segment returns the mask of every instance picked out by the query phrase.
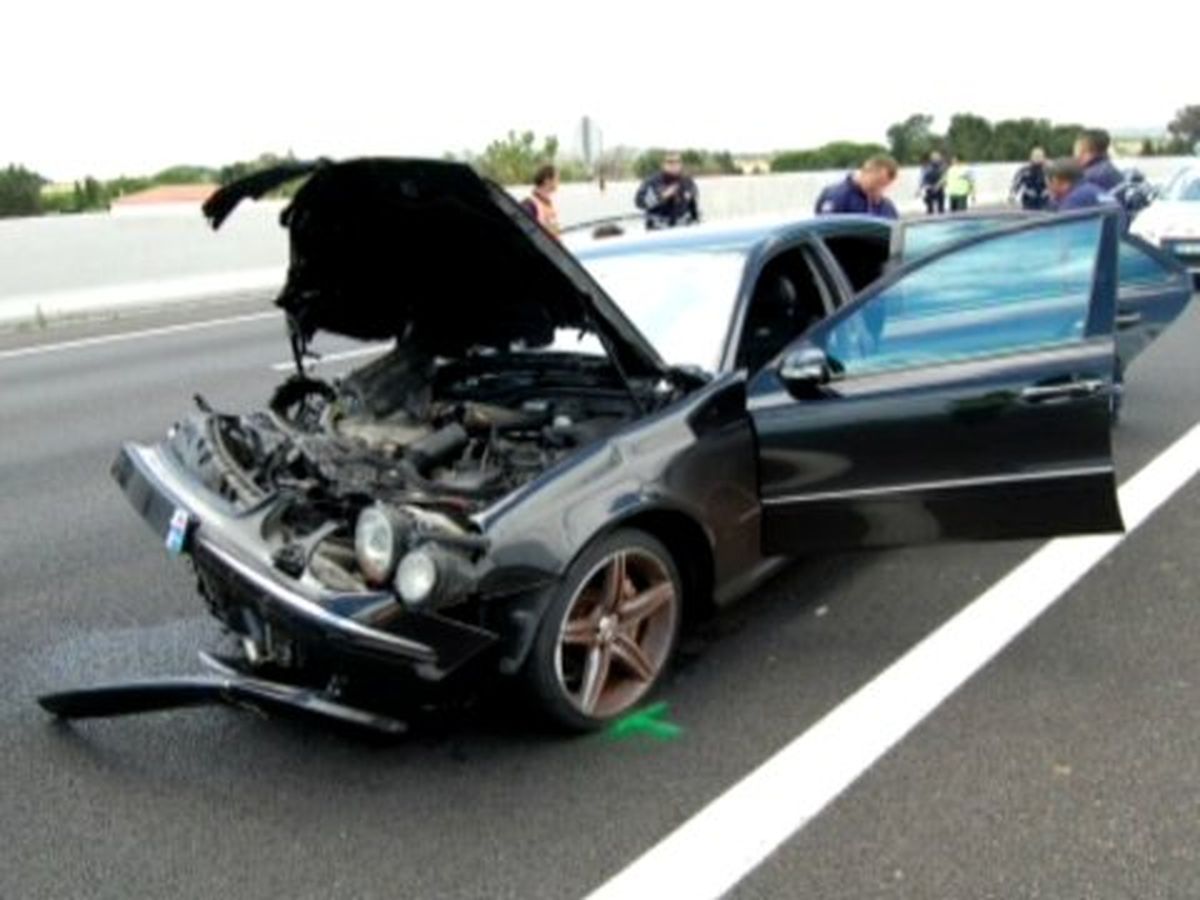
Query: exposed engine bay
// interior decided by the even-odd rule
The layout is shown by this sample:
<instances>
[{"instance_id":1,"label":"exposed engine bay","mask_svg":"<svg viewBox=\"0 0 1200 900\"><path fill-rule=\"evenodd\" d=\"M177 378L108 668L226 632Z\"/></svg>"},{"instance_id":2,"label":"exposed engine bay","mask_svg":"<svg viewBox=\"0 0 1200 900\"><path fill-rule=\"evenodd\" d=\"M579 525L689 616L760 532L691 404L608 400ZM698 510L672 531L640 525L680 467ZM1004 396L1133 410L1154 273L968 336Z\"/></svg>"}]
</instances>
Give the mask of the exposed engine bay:
<instances>
[{"instance_id":1,"label":"exposed engine bay","mask_svg":"<svg viewBox=\"0 0 1200 900\"><path fill-rule=\"evenodd\" d=\"M643 414L670 403L686 390L661 380L642 389L619 378L603 358L555 354L481 354L450 362L438 360L401 341L392 351L338 380L327 381L296 374L277 388L266 410L239 416L214 412L198 397L202 412L179 423L170 435L174 453L213 491L242 512L270 502L277 507L264 538L277 549L276 566L296 576L306 569L331 589L360 589L370 584L355 561L354 522L365 507L379 503L400 511L416 527L469 547L473 528L468 515L525 484L568 455L601 440Z\"/></svg>"}]
</instances>

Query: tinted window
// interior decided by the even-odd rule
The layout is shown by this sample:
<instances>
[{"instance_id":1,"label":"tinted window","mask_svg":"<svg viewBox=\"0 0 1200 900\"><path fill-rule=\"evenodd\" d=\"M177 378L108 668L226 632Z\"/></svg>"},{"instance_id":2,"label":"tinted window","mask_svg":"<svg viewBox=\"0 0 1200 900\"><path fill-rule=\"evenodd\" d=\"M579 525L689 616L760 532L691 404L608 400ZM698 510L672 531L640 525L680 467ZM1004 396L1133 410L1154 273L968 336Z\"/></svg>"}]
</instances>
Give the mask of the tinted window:
<instances>
[{"instance_id":1,"label":"tinted window","mask_svg":"<svg viewBox=\"0 0 1200 900\"><path fill-rule=\"evenodd\" d=\"M939 363L1078 340L1084 334L1102 225L1099 219L1053 225L993 238L935 259L886 288L832 326L826 336L826 349L833 369L850 374Z\"/></svg>"},{"instance_id":2,"label":"tinted window","mask_svg":"<svg viewBox=\"0 0 1200 900\"><path fill-rule=\"evenodd\" d=\"M938 220L906 225L901 254L906 262L916 260L933 252L950 243L970 237L1012 223L1013 219L965 217L947 217Z\"/></svg>"},{"instance_id":3,"label":"tinted window","mask_svg":"<svg viewBox=\"0 0 1200 900\"><path fill-rule=\"evenodd\" d=\"M1119 267L1119 278L1122 286L1165 286L1174 280L1174 274L1141 249L1126 241L1121 241L1119 245L1118 263Z\"/></svg>"}]
</instances>

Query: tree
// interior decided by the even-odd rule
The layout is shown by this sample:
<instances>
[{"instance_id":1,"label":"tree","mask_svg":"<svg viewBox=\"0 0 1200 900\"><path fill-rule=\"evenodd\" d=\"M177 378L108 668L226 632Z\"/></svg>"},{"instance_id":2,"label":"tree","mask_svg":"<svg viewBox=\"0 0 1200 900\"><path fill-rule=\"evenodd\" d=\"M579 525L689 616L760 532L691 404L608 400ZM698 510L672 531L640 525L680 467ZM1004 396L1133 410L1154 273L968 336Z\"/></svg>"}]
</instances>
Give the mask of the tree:
<instances>
[{"instance_id":1,"label":"tree","mask_svg":"<svg viewBox=\"0 0 1200 900\"><path fill-rule=\"evenodd\" d=\"M1193 151L1200 142L1200 104L1192 104L1179 109L1174 118L1168 126L1168 130L1172 136L1172 145L1183 152Z\"/></svg>"},{"instance_id":2,"label":"tree","mask_svg":"<svg viewBox=\"0 0 1200 900\"><path fill-rule=\"evenodd\" d=\"M474 165L484 175L502 184L530 184L538 168L543 165L553 163L557 154L558 140L553 136L546 136L539 147L534 131L517 132L510 130L504 138L492 141L481 155L473 160Z\"/></svg>"},{"instance_id":3,"label":"tree","mask_svg":"<svg viewBox=\"0 0 1200 900\"><path fill-rule=\"evenodd\" d=\"M176 165L163 170L154 175L151 180L156 184L185 184L210 183L217 180L218 172L208 167L195 165Z\"/></svg>"},{"instance_id":4,"label":"tree","mask_svg":"<svg viewBox=\"0 0 1200 900\"><path fill-rule=\"evenodd\" d=\"M21 166L11 164L5 169L0 171L0 217L32 216L41 214L43 210L41 191L45 179Z\"/></svg>"},{"instance_id":5,"label":"tree","mask_svg":"<svg viewBox=\"0 0 1200 900\"><path fill-rule=\"evenodd\" d=\"M999 161L1013 161L1026 159L1033 147L1039 146L1046 150L1052 135L1052 127L1049 121L1044 119L1023 118L997 121L992 128L991 159Z\"/></svg>"},{"instance_id":6,"label":"tree","mask_svg":"<svg viewBox=\"0 0 1200 900\"><path fill-rule=\"evenodd\" d=\"M994 158L992 151L993 130L989 120L977 115L968 113L959 113L952 116L946 136L951 152L971 161L987 161Z\"/></svg>"},{"instance_id":7,"label":"tree","mask_svg":"<svg viewBox=\"0 0 1200 900\"><path fill-rule=\"evenodd\" d=\"M784 151L776 154L771 161L771 172L782 172L856 168L870 156L887 153L887 149L880 144L837 141L812 149Z\"/></svg>"},{"instance_id":8,"label":"tree","mask_svg":"<svg viewBox=\"0 0 1200 900\"><path fill-rule=\"evenodd\" d=\"M926 114L913 114L903 121L892 125L887 130L887 137L891 154L902 165L916 164L921 162L941 143L941 138L932 132L933 116Z\"/></svg>"}]
</instances>

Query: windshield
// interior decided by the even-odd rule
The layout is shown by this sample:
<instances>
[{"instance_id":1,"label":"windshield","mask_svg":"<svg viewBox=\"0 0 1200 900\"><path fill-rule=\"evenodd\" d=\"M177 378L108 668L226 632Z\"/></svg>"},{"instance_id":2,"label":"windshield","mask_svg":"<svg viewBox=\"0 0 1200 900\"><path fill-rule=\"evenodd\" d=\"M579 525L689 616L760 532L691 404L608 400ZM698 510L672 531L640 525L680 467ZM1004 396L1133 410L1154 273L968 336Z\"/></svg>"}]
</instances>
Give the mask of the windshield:
<instances>
[{"instance_id":1,"label":"windshield","mask_svg":"<svg viewBox=\"0 0 1200 900\"><path fill-rule=\"evenodd\" d=\"M1192 170L1185 170L1176 174L1163 191L1163 199L1173 201L1200 201L1200 171Z\"/></svg>"},{"instance_id":2,"label":"windshield","mask_svg":"<svg viewBox=\"0 0 1200 900\"><path fill-rule=\"evenodd\" d=\"M580 260L589 272L669 364L680 366L697 366L708 371L715 371L719 366L722 345L728 330L746 259L742 251L721 250L704 252L684 251L605 254ZM563 335L554 348L600 352L597 342L586 339L578 344L575 336Z\"/></svg>"}]
</instances>

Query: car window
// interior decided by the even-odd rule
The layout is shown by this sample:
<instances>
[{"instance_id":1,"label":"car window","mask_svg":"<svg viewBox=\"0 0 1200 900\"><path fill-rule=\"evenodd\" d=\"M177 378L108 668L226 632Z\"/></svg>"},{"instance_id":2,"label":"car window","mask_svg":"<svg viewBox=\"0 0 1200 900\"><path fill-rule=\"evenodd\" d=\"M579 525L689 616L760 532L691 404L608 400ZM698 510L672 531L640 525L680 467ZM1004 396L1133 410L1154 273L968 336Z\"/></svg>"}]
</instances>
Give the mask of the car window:
<instances>
[{"instance_id":1,"label":"car window","mask_svg":"<svg viewBox=\"0 0 1200 900\"><path fill-rule=\"evenodd\" d=\"M669 364L698 366L709 371L717 369L746 263L744 251L721 250L701 252L687 251L628 253L581 258L582 264Z\"/></svg>"},{"instance_id":2,"label":"car window","mask_svg":"<svg viewBox=\"0 0 1200 900\"><path fill-rule=\"evenodd\" d=\"M1013 219L982 217L948 217L935 220L905 224L901 255L906 262L921 258L955 241L962 240L1011 223Z\"/></svg>"},{"instance_id":3,"label":"car window","mask_svg":"<svg viewBox=\"0 0 1200 900\"><path fill-rule=\"evenodd\" d=\"M1200 201L1200 172L1185 169L1177 173L1171 180L1163 192L1163 199L1173 201Z\"/></svg>"},{"instance_id":4,"label":"car window","mask_svg":"<svg viewBox=\"0 0 1200 900\"><path fill-rule=\"evenodd\" d=\"M834 323L824 337L825 348L833 371L855 374L927 365L1057 344L1081 339L1087 319L1102 222L1097 218L996 236L933 260L902 277Z\"/></svg>"},{"instance_id":5,"label":"car window","mask_svg":"<svg viewBox=\"0 0 1200 900\"><path fill-rule=\"evenodd\" d=\"M1168 285L1173 282L1175 276L1173 272L1140 248L1123 239L1119 244L1118 262L1119 270L1119 279L1122 287L1159 287Z\"/></svg>"}]
</instances>

